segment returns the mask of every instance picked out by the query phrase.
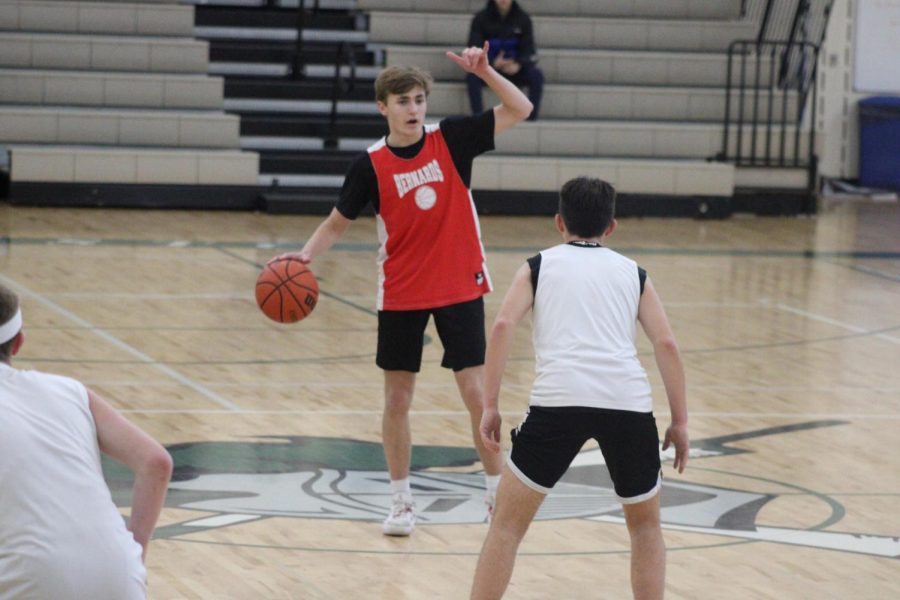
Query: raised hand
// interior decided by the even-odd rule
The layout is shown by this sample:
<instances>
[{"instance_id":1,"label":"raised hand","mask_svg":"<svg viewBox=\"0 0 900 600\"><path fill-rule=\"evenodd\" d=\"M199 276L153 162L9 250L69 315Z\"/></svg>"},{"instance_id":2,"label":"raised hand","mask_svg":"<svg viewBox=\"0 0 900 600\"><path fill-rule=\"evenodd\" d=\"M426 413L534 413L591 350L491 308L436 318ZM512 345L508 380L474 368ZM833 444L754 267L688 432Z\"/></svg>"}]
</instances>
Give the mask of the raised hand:
<instances>
[{"instance_id":1,"label":"raised hand","mask_svg":"<svg viewBox=\"0 0 900 600\"><path fill-rule=\"evenodd\" d=\"M485 72L489 67L488 58L489 42L485 41L483 48L471 47L465 49L462 53L462 55L458 55L450 51L446 52L446 56L457 64L465 71L479 76Z\"/></svg>"}]
</instances>

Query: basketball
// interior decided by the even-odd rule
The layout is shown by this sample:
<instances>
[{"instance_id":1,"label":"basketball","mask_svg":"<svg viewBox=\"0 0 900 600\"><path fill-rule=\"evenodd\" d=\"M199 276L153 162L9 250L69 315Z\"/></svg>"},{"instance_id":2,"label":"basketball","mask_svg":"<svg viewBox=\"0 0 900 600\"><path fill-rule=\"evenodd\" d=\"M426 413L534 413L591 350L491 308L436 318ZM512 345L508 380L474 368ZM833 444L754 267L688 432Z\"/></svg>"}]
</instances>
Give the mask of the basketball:
<instances>
[{"instance_id":1,"label":"basketball","mask_svg":"<svg viewBox=\"0 0 900 600\"><path fill-rule=\"evenodd\" d=\"M264 267L257 280L255 291L257 304L267 317L279 323L293 323L301 320L308 316L316 306L319 290L317 281L311 270L303 263L295 259L288 258L271 262Z\"/></svg>"}]
</instances>

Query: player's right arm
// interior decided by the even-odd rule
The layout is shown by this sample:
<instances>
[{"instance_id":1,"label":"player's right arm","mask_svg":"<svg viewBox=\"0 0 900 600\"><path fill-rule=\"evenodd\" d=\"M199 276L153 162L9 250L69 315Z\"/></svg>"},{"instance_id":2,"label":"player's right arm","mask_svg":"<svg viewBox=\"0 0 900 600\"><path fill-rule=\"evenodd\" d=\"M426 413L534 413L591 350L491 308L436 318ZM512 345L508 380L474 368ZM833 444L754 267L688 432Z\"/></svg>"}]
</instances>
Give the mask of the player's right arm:
<instances>
[{"instance_id":1,"label":"player's right arm","mask_svg":"<svg viewBox=\"0 0 900 600\"><path fill-rule=\"evenodd\" d=\"M352 221L340 213L337 208L333 208L329 216L320 224L301 250L297 252L282 253L270 259L267 265L282 260L291 259L296 260L304 264L308 264L318 255L327 250L343 236Z\"/></svg>"},{"instance_id":2,"label":"player's right arm","mask_svg":"<svg viewBox=\"0 0 900 600\"><path fill-rule=\"evenodd\" d=\"M352 222L369 202L377 202L378 185L376 175L370 159L367 153L363 153L353 160L347 171L337 204L326 219L321 223L299 252L285 253L272 258L269 262L287 259L294 259L306 264L310 263L315 257L327 250L342 237Z\"/></svg>"},{"instance_id":3,"label":"player's right arm","mask_svg":"<svg viewBox=\"0 0 900 600\"><path fill-rule=\"evenodd\" d=\"M340 213L337 208L333 208L329 216L320 224L301 250L296 253L291 253L282 256L294 257L305 264L309 263L318 255L327 250L340 239L349 227L352 221Z\"/></svg>"},{"instance_id":4,"label":"player's right arm","mask_svg":"<svg viewBox=\"0 0 900 600\"><path fill-rule=\"evenodd\" d=\"M501 419L499 411L499 397L502 378L511 348L516 326L532 306L534 299L532 287L530 266L526 262L516 273L492 326L487 343L485 366L484 404L480 432L486 448L495 452L500 452L500 431Z\"/></svg>"},{"instance_id":5,"label":"player's right arm","mask_svg":"<svg viewBox=\"0 0 900 600\"><path fill-rule=\"evenodd\" d=\"M532 112L533 106L530 100L518 87L495 70L487 61L489 46L489 42L485 41L483 47L470 47L465 49L460 56L450 52L446 52L446 56L452 60L465 71L474 74L483 80L488 87L497 95L501 103L494 107L495 123L495 135L499 134L517 123L526 119Z\"/></svg>"},{"instance_id":6,"label":"player's right arm","mask_svg":"<svg viewBox=\"0 0 900 600\"><path fill-rule=\"evenodd\" d=\"M670 444L674 445L676 453L674 466L679 473L683 472L688 459L689 447L689 440L687 428L688 416L687 412L685 374L678 347L660 299L653 286L651 281L648 277L639 304L638 319L653 346L655 359L664 383L670 409L672 422L665 435L663 450L667 449Z\"/></svg>"},{"instance_id":7,"label":"player's right arm","mask_svg":"<svg viewBox=\"0 0 900 600\"><path fill-rule=\"evenodd\" d=\"M124 464L133 471L135 477L129 528L135 539L142 547L142 558L146 558L147 548L164 502L173 467L172 457L162 446L142 430L127 420L104 400L88 389L89 405L95 423L100 451Z\"/></svg>"}]
</instances>

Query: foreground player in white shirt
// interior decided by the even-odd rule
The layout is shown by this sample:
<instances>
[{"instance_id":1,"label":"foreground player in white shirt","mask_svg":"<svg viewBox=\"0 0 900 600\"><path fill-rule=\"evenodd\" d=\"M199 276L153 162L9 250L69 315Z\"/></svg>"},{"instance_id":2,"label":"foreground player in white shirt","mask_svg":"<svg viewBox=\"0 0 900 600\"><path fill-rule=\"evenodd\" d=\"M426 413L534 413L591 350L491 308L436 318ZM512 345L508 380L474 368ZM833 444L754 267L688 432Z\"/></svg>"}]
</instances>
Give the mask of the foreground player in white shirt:
<instances>
[{"instance_id":1,"label":"foreground player in white shirt","mask_svg":"<svg viewBox=\"0 0 900 600\"><path fill-rule=\"evenodd\" d=\"M172 459L165 449L79 382L66 377L12 368L10 359L23 347L22 316L16 295L0 283L0 598L21 600L74 599L95 600L143 600L146 596L146 572L143 563L154 526L161 510L172 471ZM101 451L134 470L135 480L130 521L127 527L112 499L101 470Z\"/></svg>"},{"instance_id":2,"label":"foreground player in white shirt","mask_svg":"<svg viewBox=\"0 0 900 600\"><path fill-rule=\"evenodd\" d=\"M645 271L634 262L602 245L615 228L613 187L601 180L582 177L567 182L562 189L556 223L565 243L539 253L519 269L497 315L488 341L485 371L485 403L480 431L487 449L500 452L499 396L502 377L517 323L532 309L536 372L527 417L512 434L512 450L499 487L493 519L478 562L471 596L473 600L501 599L511 577L518 546L546 495L563 475L586 441L593 437L601 446L617 496L621 500L631 540L631 583L635 599L662 599L665 579L665 549L660 524L661 463L649 381L637 357L635 340L638 321L651 341L666 390L672 418L662 449L674 444L676 454L674 466L680 474L685 468L689 449L684 371L677 346L661 303Z\"/></svg>"}]
</instances>

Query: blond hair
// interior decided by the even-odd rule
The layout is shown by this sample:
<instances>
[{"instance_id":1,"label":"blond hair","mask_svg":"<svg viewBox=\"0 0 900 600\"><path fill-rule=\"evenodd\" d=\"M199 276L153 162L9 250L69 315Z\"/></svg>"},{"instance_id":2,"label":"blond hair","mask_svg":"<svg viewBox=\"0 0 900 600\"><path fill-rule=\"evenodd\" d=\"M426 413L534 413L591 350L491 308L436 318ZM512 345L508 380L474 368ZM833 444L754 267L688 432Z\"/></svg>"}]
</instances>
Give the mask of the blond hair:
<instances>
[{"instance_id":1,"label":"blond hair","mask_svg":"<svg viewBox=\"0 0 900 600\"><path fill-rule=\"evenodd\" d=\"M433 81L432 76L426 71L416 66L390 66L381 71L375 82L375 96L377 101L386 103L390 94L401 95L418 86L422 88L427 96L430 92Z\"/></svg>"}]
</instances>

